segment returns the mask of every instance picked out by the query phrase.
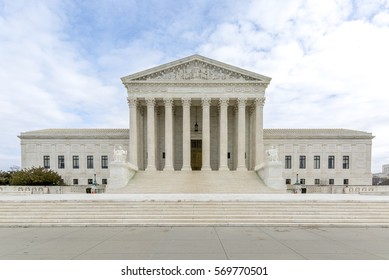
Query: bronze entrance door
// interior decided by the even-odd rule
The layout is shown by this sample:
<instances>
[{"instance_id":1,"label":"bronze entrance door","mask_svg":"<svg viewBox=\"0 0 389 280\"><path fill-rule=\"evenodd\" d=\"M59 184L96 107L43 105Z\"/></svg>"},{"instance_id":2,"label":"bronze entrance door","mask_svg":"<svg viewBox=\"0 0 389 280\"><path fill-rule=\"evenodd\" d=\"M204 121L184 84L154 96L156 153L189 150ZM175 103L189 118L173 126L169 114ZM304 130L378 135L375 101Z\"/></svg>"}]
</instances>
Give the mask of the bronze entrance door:
<instances>
[{"instance_id":1,"label":"bronze entrance door","mask_svg":"<svg viewBox=\"0 0 389 280\"><path fill-rule=\"evenodd\" d=\"M191 164L192 170L201 170L202 162L202 140L191 140Z\"/></svg>"}]
</instances>

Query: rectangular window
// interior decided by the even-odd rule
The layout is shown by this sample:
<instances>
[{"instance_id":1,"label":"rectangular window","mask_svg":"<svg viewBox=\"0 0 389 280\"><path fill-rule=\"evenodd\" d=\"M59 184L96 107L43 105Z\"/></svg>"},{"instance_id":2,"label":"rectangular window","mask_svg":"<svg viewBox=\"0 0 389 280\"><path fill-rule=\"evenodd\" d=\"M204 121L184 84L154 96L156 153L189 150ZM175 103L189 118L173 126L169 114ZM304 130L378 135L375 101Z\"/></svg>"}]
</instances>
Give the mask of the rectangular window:
<instances>
[{"instance_id":1,"label":"rectangular window","mask_svg":"<svg viewBox=\"0 0 389 280\"><path fill-rule=\"evenodd\" d=\"M107 183L107 179L102 179L102 184L106 185Z\"/></svg>"},{"instance_id":2,"label":"rectangular window","mask_svg":"<svg viewBox=\"0 0 389 280\"><path fill-rule=\"evenodd\" d=\"M291 179L286 179L286 184L291 184Z\"/></svg>"},{"instance_id":3,"label":"rectangular window","mask_svg":"<svg viewBox=\"0 0 389 280\"><path fill-rule=\"evenodd\" d=\"M320 169L320 156L314 156L314 169Z\"/></svg>"},{"instance_id":4,"label":"rectangular window","mask_svg":"<svg viewBox=\"0 0 389 280\"><path fill-rule=\"evenodd\" d=\"M87 156L87 167L88 169L92 169L94 168L93 165L93 156Z\"/></svg>"},{"instance_id":5,"label":"rectangular window","mask_svg":"<svg viewBox=\"0 0 389 280\"><path fill-rule=\"evenodd\" d=\"M292 156L285 156L285 169L291 169L292 167Z\"/></svg>"},{"instance_id":6,"label":"rectangular window","mask_svg":"<svg viewBox=\"0 0 389 280\"><path fill-rule=\"evenodd\" d=\"M305 179L300 179L300 183L301 185L305 185Z\"/></svg>"},{"instance_id":7,"label":"rectangular window","mask_svg":"<svg viewBox=\"0 0 389 280\"><path fill-rule=\"evenodd\" d=\"M344 185L348 185L349 183L349 179L344 179L343 182Z\"/></svg>"},{"instance_id":8,"label":"rectangular window","mask_svg":"<svg viewBox=\"0 0 389 280\"><path fill-rule=\"evenodd\" d=\"M78 185L78 179L73 179L73 185Z\"/></svg>"},{"instance_id":9,"label":"rectangular window","mask_svg":"<svg viewBox=\"0 0 389 280\"><path fill-rule=\"evenodd\" d=\"M315 179L315 185L320 185L320 179Z\"/></svg>"},{"instance_id":10,"label":"rectangular window","mask_svg":"<svg viewBox=\"0 0 389 280\"><path fill-rule=\"evenodd\" d=\"M88 179L88 183L89 185L93 184L93 179Z\"/></svg>"},{"instance_id":11,"label":"rectangular window","mask_svg":"<svg viewBox=\"0 0 389 280\"><path fill-rule=\"evenodd\" d=\"M46 169L50 168L50 156L47 155L43 157L43 162L44 168L48 168Z\"/></svg>"},{"instance_id":12,"label":"rectangular window","mask_svg":"<svg viewBox=\"0 0 389 280\"><path fill-rule=\"evenodd\" d=\"M329 185L334 185L334 179L329 179Z\"/></svg>"},{"instance_id":13,"label":"rectangular window","mask_svg":"<svg viewBox=\"0 0 389 280\"><path fill-rule=\"evenodd\" d=\"M64 169L65 167L65 160L63 155L59 155L61 156L58 156L58 169Z\"/></svg>"},{"instance_id":14,"label":"rectangular window","mask_svg":"<svg viewBox=\"0 0 389 280\"><path fill-rule=\"evenodd\" d=\"M349 156L343 156L343 169L349 169Z\"/></svg>"},{"instance_id":15,"label":"rectangular window","mask_svg":"<svg viewBox=\"0 0 389 280\"><path fill-rule=\"evenodd\" d=\"M306 167L306 156L300 156L299 164L299 168L301 169L305 169Z\"/></svg>"},{"instance_id":16,"label":"rectangular window","mask_svg":"<svg viewBox=\"0 0 389 280\"><path fill-rule=\"evenodd\" d=\"M73 158L73 169L78 169L79 167L79 157L78 155L74 155Z\"/></svg>"},{"instance_id":17,"label":"rectangular window","mask_svg":"<svg viewBox=\"0 0 389 280\"><path fill-rule=\"evenodd\" d=\"M101 168L103 169L107 169L108 167L108 157L107 155L103 155L102 157L101 155Z\"/></svg>"},{"instance_id":18,"label":"rectangular window","mask_svg":"<svg viewBox=\"0 0 389 280\"><path fill-rule=\"evenodd\" d=\"M334 169L335 167L335 156L329 156L328 159L328 169Z\"/></svg>"}]
</instances>

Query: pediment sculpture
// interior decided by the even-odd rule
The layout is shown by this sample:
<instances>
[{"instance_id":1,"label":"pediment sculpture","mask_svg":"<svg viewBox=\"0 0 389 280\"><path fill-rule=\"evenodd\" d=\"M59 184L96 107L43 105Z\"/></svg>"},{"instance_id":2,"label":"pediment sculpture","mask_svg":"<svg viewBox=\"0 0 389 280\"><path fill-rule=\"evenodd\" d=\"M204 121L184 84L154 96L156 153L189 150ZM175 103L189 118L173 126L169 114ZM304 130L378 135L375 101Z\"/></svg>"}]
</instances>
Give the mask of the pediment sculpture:
<instances>
[{"instance_id":1,"label":"pediment sculpture","mask_svg":"<svg viewBox=\"0 0 389 280\"><path fill-rule=\"evenodd\" d=\"M183 80L181 81L190 80L235 80L239 81L240 80L244 81L251 80L259 80L252 77L226 69L219 67L200 61L195 60L173 67L160 71L143 76L133 80L147 81L145 80L169 80L176 81Z\"/></svg>"}]
</instances>

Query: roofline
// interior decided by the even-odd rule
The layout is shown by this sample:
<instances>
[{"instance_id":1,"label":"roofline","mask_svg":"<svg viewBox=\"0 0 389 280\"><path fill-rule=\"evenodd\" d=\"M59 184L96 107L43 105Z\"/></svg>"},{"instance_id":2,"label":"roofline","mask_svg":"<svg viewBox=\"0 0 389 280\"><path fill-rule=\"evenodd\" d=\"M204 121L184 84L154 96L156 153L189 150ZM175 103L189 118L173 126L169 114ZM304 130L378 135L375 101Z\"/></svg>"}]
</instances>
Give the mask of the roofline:
<instances>
[{"instance_id":1,"label":"roofline","mask_svg":"<svg viewBox=\"0 0 389 280\"><path fill-rule=\"evenodd\" d=\"M17 136L19 139L129 139L129 128L116 128L110 129L88 128L79 128L77 129L47 129L24 132ZM264 139L339 139L371 139L375 138L372 133L355 130L343 129L282 129L264 128ZM309 135L309 130L313 130L317 132L321 132L324 134L313 134ZM286 134L271 134L271 131L283 132ZM297 134L291 134L286 132L293 132ZM341 132L347 132L347 134L341 134ZM78 134L74 132L78 130ZM83 135L79 133L84 133Z\"/></svg>"},{"instance_id":2,"label":"roofline","mask_svg":"<svg viewBox=\"0 0 389 280\"><path fill-rule=\"evenodd\" d=\"M233 71L249 76L264 80L265 83L270 83L272 78L241 68L225 63L212 59L196 54L190 56L176 60L154 67L138 72L122 77L121 79L123 83L130 82L127 80L137 79L137 78L169 68L173 67L177 65L186 63L197 59L204 62L211 64L215 66L225 68L229 70Z\"/></svg>"}]
</instances>

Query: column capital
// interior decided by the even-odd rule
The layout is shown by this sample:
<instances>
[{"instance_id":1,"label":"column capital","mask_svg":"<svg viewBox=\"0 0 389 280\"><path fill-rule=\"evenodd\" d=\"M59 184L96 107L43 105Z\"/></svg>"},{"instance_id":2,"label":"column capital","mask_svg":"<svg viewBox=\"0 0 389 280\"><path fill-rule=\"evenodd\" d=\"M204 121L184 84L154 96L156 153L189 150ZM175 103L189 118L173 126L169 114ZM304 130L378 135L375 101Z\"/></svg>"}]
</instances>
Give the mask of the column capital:
<instances>
[{"instance_id":1,"label":"column capital","mask_svg":"<svg viewBox=\"0 0 389 280\"><path fill-rule=\"evenodd\" d=\"M266 98L264 97L260 97L262 98L256 98L255 101L254 100L256 106L260 106L263 107L265 103Z\"/></svg>"},{"instance_id":2,"label":"column capital","mask_svg":"<svg viewBox=\"0 0 389 280\"><path fill-rule=\"evenodd\" d=\"M168 107L171 106L169 107L173 106L173 98L163 98L163 99L165 106L166 107Z\"/></svg>"},{"instance_id":3,"label":"column capital","mask_svg":"<svg viewBox=\"0 0 389 280\"><path fill-rule=\"evenodd\" d=\"M227 97L223 97L219 99L219 105L222 106L228 106L229 102L229 98Z\"/></svg>"},{"instance_id":4,"label":"column capital","mask_svg":"<svg viewBox=\"0 0 389 280\"><path fill-rule=\"evenodd\" d=\"M201 103L203 107L206 106L210 106L211 100L211 98L207 97L205 97L201 99Z\"/></svg>"},{"instance_id":5,"label":"column capital","mask_svg":"<svg viewBox=\"0 0 389 280\"><path fill-rule=\"evenodd\" d=\"M243 97L239 97L237 100L238 104L238 106L245 106L247 102L247 98Z\"/></svg>"},{"instance_id":6,"label":"column capital","mask_svg":"<svg viewBox=\"0 0 389 280\"><path fill-rule=\"evenodd\" d=\"M127 97L128 106L131 108L132 108L136 107L138 103L138 99L136 97L130 96L132 97Z\"/></svg>"},{"instance_id":7,"label":"column capital","mask_svg":"<svg viewBox=\"0 0 389 280\"><path fill-rule=\"evenodd\" d=\"M146 103L148 107L153 106L155 106L155 98L151 97L146 97L148 98L145 98Z\"/></svg>"},{"instance_id":8,"label":"column capital","mask_svg":"<svg viewBox=\"0 0 389 280\"><path fill-rule=\"evenodd\" d=\"M181 97L182 104L185 108L187 106L188 108L191 104L191 98L189 97L183 97L182 99Z\"/></svg>"}]
</instances>

